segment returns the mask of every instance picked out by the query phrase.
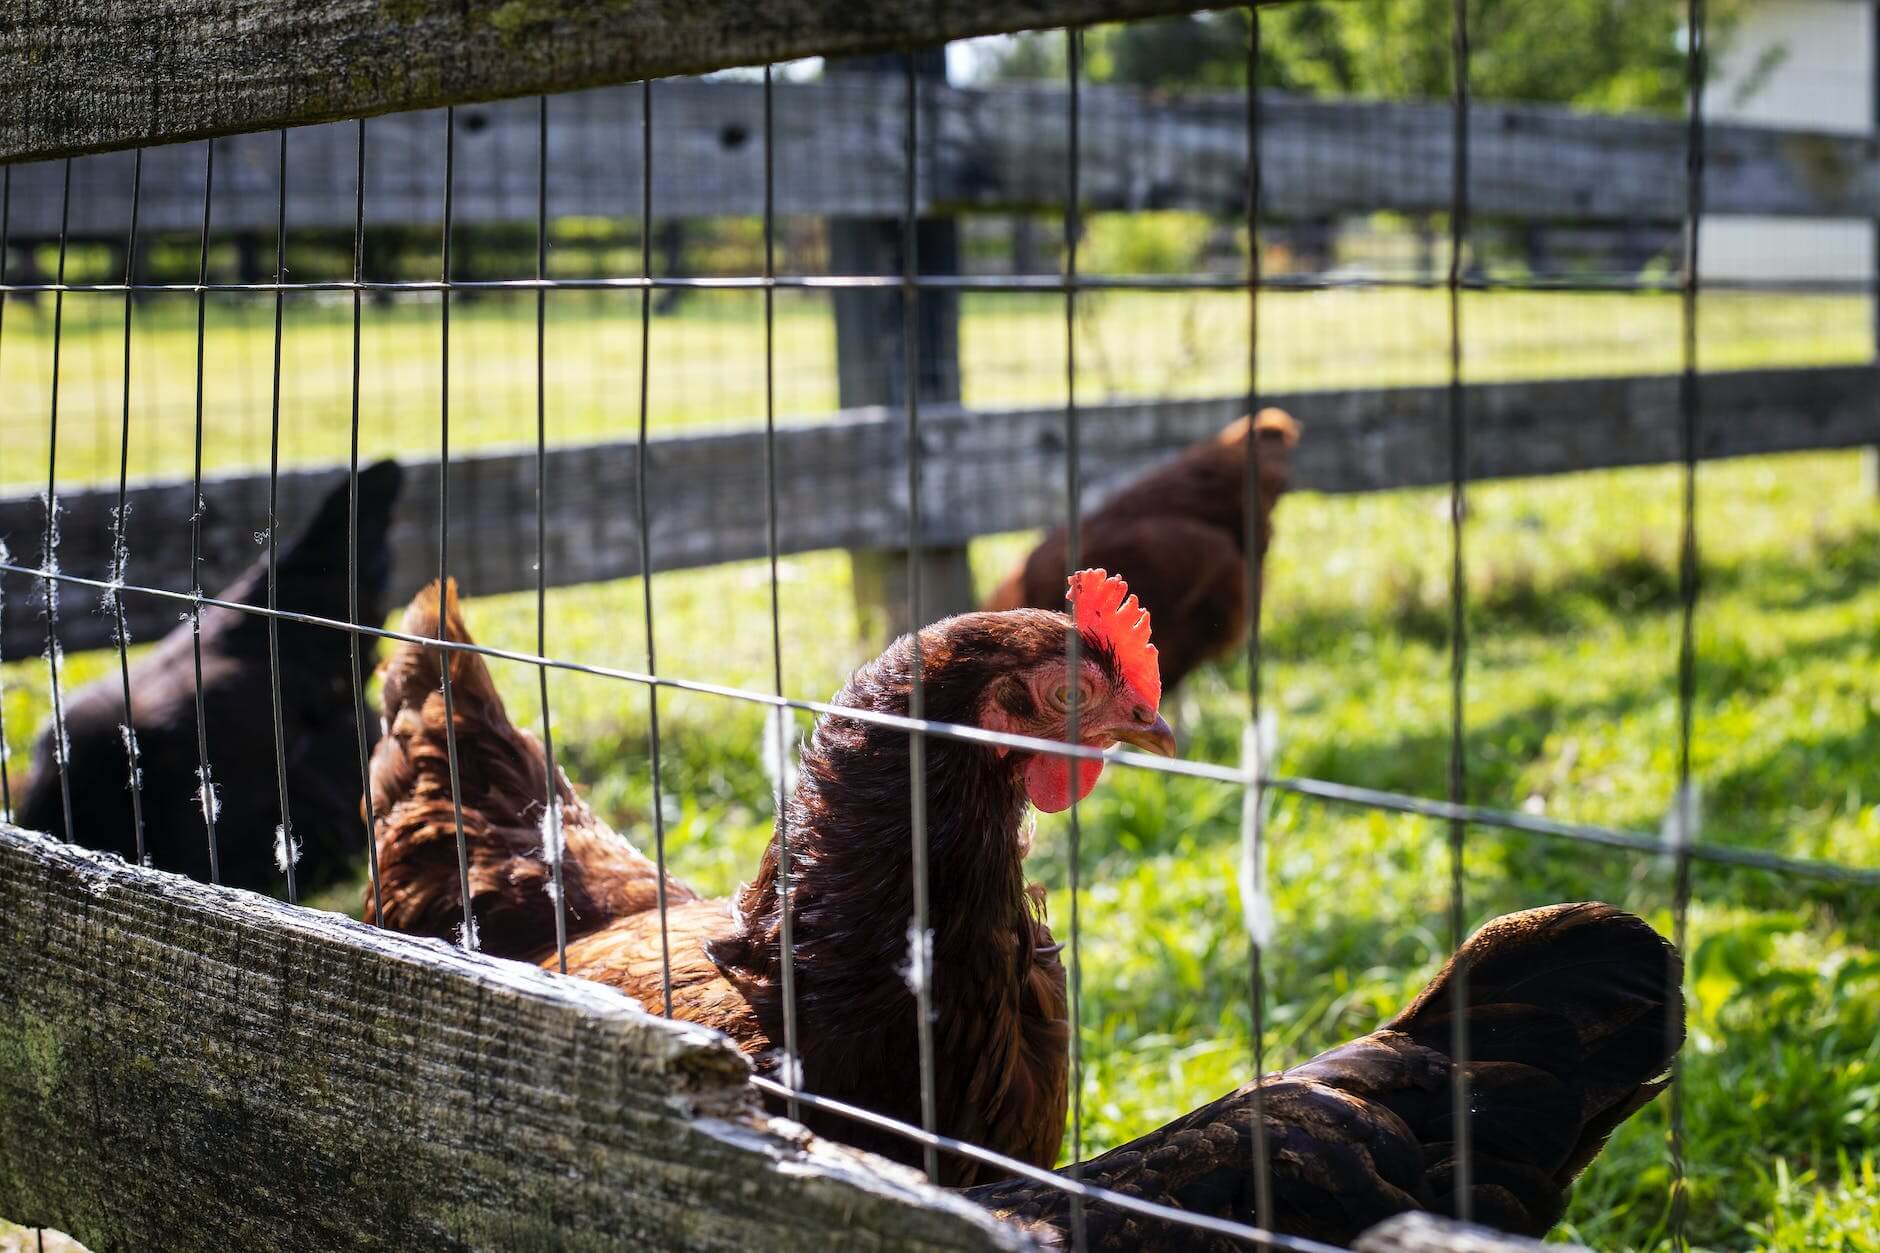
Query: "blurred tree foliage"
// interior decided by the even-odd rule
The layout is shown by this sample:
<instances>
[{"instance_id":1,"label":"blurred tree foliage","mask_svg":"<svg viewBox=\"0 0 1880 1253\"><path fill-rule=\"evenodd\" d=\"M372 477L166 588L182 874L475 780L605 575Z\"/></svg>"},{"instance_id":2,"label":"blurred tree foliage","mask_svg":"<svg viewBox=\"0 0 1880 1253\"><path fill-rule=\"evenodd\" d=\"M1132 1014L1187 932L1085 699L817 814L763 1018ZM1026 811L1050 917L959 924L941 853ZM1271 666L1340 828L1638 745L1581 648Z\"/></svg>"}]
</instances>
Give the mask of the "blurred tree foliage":
<instances>
[{"instance_id":1,"label":"blurred tree foliage","mask_svg":"<svg viewBox=\"0 0 1880 1253\"><path fill-rule=\"evenodd\" d=\"M1671 0L1469 0L1471 87L1477 97L1566 103L1589 108L1677 113L1685 101L1684 4ZM1451 0L1304 0L1261 9L1261 84L1305 93L1392 98L1442 97L1450 91ZM1095 28L1086 35L1085 68L1091 81L1124 83L1156 89L1233 88L1244 82L1249 22L1244 8L1230 11ZM995 78L1039 78L1062 74L1066 56L1062 35L1043 33L1015 40L990 69ZM1710 0L1708 20L1713 52L1728 38L1744 0Z\"/></svg>"}]
</instances>

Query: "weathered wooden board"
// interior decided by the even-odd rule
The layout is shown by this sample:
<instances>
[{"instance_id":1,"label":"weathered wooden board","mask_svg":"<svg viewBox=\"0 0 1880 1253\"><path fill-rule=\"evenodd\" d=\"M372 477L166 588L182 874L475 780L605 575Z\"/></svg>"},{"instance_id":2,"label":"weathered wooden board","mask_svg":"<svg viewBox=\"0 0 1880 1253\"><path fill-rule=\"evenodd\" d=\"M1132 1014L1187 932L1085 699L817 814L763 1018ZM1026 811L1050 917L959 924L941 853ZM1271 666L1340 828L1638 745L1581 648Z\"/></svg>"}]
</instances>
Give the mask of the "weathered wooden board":
<instances>
[{"instance_id":1,"label":"weathered wooden board","mask_svg":"<svg viewBox=\"0 0 1880 1253\"><path fill-rule=\"evenodd\" d=\"M1681 456L1676 375L1478 384L1466 389L1471 479L1492 479L1668 462ZM970 412L955 406L922 411L923 543L945 548L981 535L1056 524L1065 516L1062 408ZM779 429L776 442L780 551L892 546L907 536L905 417L897 410L867 409ZM768 550L764 433L748 428L659 439L649 445L649 509L654 570L689 568L763 556ZM1447 388L1408 388L1268 395L1299 417L1306 429L1296 455L1296 484L1307 491L1352 492L1423 486L1447 481ZM1874 369L1851 366L1716 373L1700 378L1700 455L1708 459L1880 442ZM548 581L560 587L639 573L634 443L558 447L548 453ZM535 456L531 450L480 453L451 460L453 572L472 595L534 587ZM1244 396L1110 402L1079 407L1083 469L1088 503L1244 411ZM134 488L128 582L165 589L188 589L190 484L164 481ZM205 487L205 589L213 591L259 555L267 490L265 473L209 480ZM437 464L413 463L393 526L392 602L401 602L437 570ZM86 488L62 493L60 569L102 579L108 570L114 489ZM32 579L7 577L3 656L33 656L45 645ZM21 565L38 566L45 512L37 495L0 498L0 535ZM85 589L70 589L63 598L62 641L72 651L109 644L109 622ZM289 531L344 475L323 469L284 472L279 516ZM175 625L183 604L133 593L125 598L134 637L147 639Z\"/></svg>"},{"instance_id":2,"label":"weathered wooden board","mask_svg":"<svg viewBox=\"0 0 1880 1253\"><path fill-rule=\"evenodd\" d=\"M912 1173L809 1138L761 1114L742 1057L717 1033L655 1018L606 988L123 863L0 824L0 1215L68 1231L94 1250L505 1249L801 1249L824 1253L835 1233L851 1248L1018 1249L1022 1239L964 1201L922 1185Z\"/></svg>"},{"instance_id":3,"label":"weathered wooden board","mask_svg":"<svg viewBox=\"0 0 1880 1253\"><path fill-rule=\"evenodd\" d=\"M1673 119L1602 115L1549 106L1477 104L1471 120L1471 204L1478 215L1533 220L1674 221L1683 213L1683 122ZM1270 91L1263 102L1263 183L1269 212L1291 218L1386 210L1417 213L1449 206L1451 119L1448 103L1316 100ZM1081 191L1091 209L1175 208L1241 213L1246 187L1245 100L1234 94L1163 95L1094 84L1081 93ZM1061 207L1068 185L1067 90L1053 83L973 88L924 83L918 205L923 213ZM819 82L775 85L776 203L780 215L898 219L903 208L905 82L897 75L832 75ZM1706 203L1711 212L1790 216L1880 216L1880 157L1867 137L1718 124L1707 129ZM758 216L762 210L762 86L752 81L679 80L655 86L655 216ZM637 85L577 92L550 100L550 216L637 217L641 200L641 93ZM458 111L453 215L461 223L534 222L537 125L535 101L508 101ZM444 115L435 109L368 121L367 216L369 225L434 225L442 218ZM350 230L355 217L355 125L338 122L289 133L289 226ZM273 232L278 140L272 133L239 135L218 144L213 220L225 229ZM157 147L145 153L140 229L193 234L201 228L203 144ZM131 156L125 152L76 162L69 228L77 238L121 238L128 227ZM17 240L55 237L60 222L62 167L57 161L22 165L14 171L11 230Z\"/></svg>"},{"instance_id":4,"label":"weathered wooden board","mask_svg":"<svg viewBox=\"0 0 1880 1253\"><path fill-rule=\"evenodd\" d=\"M626 5L554 0L461 3L456 0L334 0L289 4L266 0L43 0L0 8L0 160L146 145L448 104L523 96L812 56L884 51L989 33L1166 14L1193 7L1178 0L899 0L861 5L842 0L644 0Z\"/></svg>"}]
</instances>

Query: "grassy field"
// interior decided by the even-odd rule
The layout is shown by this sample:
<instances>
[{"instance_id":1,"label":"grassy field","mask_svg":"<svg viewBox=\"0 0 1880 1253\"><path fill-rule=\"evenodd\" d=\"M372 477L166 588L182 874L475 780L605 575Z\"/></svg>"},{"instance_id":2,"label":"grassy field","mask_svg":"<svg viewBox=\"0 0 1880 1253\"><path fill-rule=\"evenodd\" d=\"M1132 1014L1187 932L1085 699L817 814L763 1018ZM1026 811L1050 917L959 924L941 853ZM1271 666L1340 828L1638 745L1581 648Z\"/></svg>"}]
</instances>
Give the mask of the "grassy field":
<instances>
[{"instance_id":1,"label":"grassy field","mask_svg":"<svg viewBox=\"0 0 1880 1253\"><path fill-rule=\"evenodd\" d=\"M1703 588L1693 766L1705 792L1705 840L1868 866L1880 863L1880 521L1859 453L1774 457L1705 466L1699 477ZM1685 1093L1693 1242L1702 1248L1880 1249L1880 893L1699 865L1691 921ZM1486 804L1653 832L1675 783L1678 472L1649 469L1480 486L1471 491L1467 735L1470 798ZM1234 788L1113 769L1084 808L1083 1019L1086 1152L1115 1144L1246 1079L1252 1066L1244 936L1233 870L1241 799ZM1279 719L1279 771L1438 796L1444 791L1448 700L1446 523L1439 493L1408 492L1359 497L1296 496L1283 504L1269 582L1266 687ZM1267 1058L1279 1067L1375 1026L1431 975L1446 949L1446 832L1430 822L1277 796L1271 826L1278 937L1269 959ZM674 694L661 699L669 848L677 868L701 889L723 893L748 874L768 833L769 797L754 706ZM1659 860L1476 828L1467 837L1470 920L1552 901L1596 896L1641 912L1669 931L1670 873ZM769 689L768 582L761 563L656 578L658 648L665 672ZM554 676L554 728L567 768L620 831L648 841L647 693L609 680ZM1604 1250L1666 1248L1666 1112L1662 1101L1625 1127L1580 1187L1563 1232ZM782 564L786 689L824 697L860 659L845 559L818 553ZM640 664L639 583L625 582L551 594L550 649L587 661ZM1176 725L1188 757L1234 762L1245 708L1244 665L1205 671L1179 696ZM6 667L5 730L17 767L45 707L43 664ZM532 597L473 601L470 623L484 641L533 649ZM1062 935L1068 910L1064 822L1043 819L1030 869L1053 888L1052 915ZM539 723L531 675L521 666L497 667L519 721ZM1027 536L981 541L974 559L983 582L1022 552ZM70 657L72 682L100 673L108 657ZM357 886L321 903L356 911Z\"/></svg>"},{"instance_id":2,"label":"grassy field","mask_svg":"<svg viewBox=\"0 0 1880 1253\"><path fill-rule=\"evenodd\" d=\"M1436 291L1336 290L1264 295L1261 306L1263 387L1278 390L1434 383L1447 377L1446 296ZM1678 363L1678 307L1674 294L1566 294L1470 293L1463 303L1469 377L1479 381L1671 371ZM1245 387L1247 300L1237 293L1103 293L1079 298L1079 397L1227 395ZM764 396L762 298L753 292L695 292L673 313L653 318L650 405L653 432L761 419ZM639 294L567 292L550 296L544 360L551 440L623 438L637 428ZM535 439L534 306L532 296L480 294L453 302L451 432L453 453ZM1870 302L1857 296L1706 295L1700 329L1705 368L1834 364L1871 360ZM366 454L437 454L441 339L434 295L365 309L359 415ZM266 466L273 371L271 299L217 293L207 304L204 335L203 458L211 471ZM351 415L351 299L326 293L294 295L285 303L282 351L282 456L285 464L333 464L345 460ZM123 399L122 297L74 293L65 302L59 357L59 481L76 485L115 477ZM196 315L193 295L158 295L137 309L133 336L131 473L136 477L188 475L195 436ZM961 394L973 406L1057 403L1065 381L1061 299L1049 296L972 294L965 299L961 327ZM52 300L6 299L0 335L0 488L44 485L53 357ZM780 292L776 306L777 412L800 420L836 407L833 325L827 293Z\"/></svg>"}]
</instances>

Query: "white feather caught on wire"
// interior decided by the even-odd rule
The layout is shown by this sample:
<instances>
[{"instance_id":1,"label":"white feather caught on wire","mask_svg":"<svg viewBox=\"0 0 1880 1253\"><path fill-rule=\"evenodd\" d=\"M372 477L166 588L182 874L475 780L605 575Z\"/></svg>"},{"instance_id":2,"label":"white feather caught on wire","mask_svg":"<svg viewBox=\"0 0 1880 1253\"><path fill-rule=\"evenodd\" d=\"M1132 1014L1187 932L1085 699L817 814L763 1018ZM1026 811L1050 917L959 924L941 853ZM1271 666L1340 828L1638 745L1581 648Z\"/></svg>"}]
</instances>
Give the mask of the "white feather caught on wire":
<instances>
[{"instance_id":1,"label":"white feather caught on wire","mask_svg":"<svg viewBox=\"0 0 1880 1253\"><path fill-rule=\"evenodd\" d=\"M299 864L303 843L296 837L290 838L284 825L278 823L275 828L274 841L274 856L277 867L282 873L286 872L290 864Z\"/></svg>"},{"instance_id":2,"label":"white feather caught on wire","mask_svg":"<svg viewBox=\"0 0 1880 1253\"><path fill-rule=\"evenodd\" d=\"M1679 786L1674 792L1671 805L1661 825L1661 838L1667 853L1675 855L1697 842L1701 831L1702 813L1702 798L1699 786L1694 780Z\"/></svg>"},{"instance_id":3,"label":"white feather caught on wire","mask_svg":"<svg viewBox=\"0 0 1880 1253\"><path fill-rule=\"evenodd\" d=\"M1265 830L1267 814L1263 779L1278 751L1278 717L1270 708L1262 711L1256 727L1253 723L1243 729L1241 765L1249 781L1243 792L1239 879L1244 924L1253 945L1263 948L1270 944L1276 928L1269 887Z\"/></svg>"},{"instance_id":4,"label":"white feather caught on wire","mask_svg":"<svg viewBox=\"0 0 1880 1253\"><path fill-rule=\"evenodd\" d=\"M796 788L800 742L795 733L794 712L785 706L772 706L766 714L761 749L762 766L769 782L774 803L779 809Z\"/></svg>"}]
</instances>

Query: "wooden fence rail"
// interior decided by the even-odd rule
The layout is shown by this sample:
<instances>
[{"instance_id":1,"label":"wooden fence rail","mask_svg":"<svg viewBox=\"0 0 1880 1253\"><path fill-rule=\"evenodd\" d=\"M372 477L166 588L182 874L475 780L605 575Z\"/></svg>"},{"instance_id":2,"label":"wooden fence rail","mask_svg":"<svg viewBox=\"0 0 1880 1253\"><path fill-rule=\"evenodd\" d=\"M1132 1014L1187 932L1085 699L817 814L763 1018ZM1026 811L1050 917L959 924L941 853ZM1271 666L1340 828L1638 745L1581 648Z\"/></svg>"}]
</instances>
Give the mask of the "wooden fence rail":
<instances>
[{"instance_id":1,"label":"wooden fence rail","mask_svg":"<svg viewBox=\"0 0 1880 1253\"><path fill-rule=\"evenodd\" d=\"M775 1124L760 1111L744 1058L718 1033L649 1016L616 991L236 891L149 871L0 823L0 1215L69 1231L95 1249L597 1249L826 1250L836 1230L877 1247L992 1250L1025 1244L984 1212L918 1181L917 1176Z\"/></svg>"},{"instance_id":2,"label":"wooden fence rail","mask_svg":"<svg viewBox=\"0 0 1880 1253\"><path fill-rule=\"evenodd\" d=\"M1683 209L1681 120L1591 113L1552 106L1477 103L1473 111L1470 200L1476 215L1538 221L1675 222ZM1449 104L1313 99L1269 91L1263 103L1262 166L1266 209L1276 216L1306 218L1380 211L1446 212L1452 187ZM1081 191L1090 209L1182 208L1222 214L1243 212L1246 183L1245 97L1214 92L1174 98L1094 84L1081 93ZM922 214L1048 208L1063 204L1068 156L1067 91L1047 83L976 88L924 83L919 207ZM894 75L846 75L774 87L777 211L784 215L894 219L902 214L904 80ZM1716 214L1880 218L1880 154L1867 136L1714 124L1707 131L1706 208ZM679 80L657 87L654 213L659 218L762 214L762 86L754 82ZM618 86L554 98L550 105L550 216L637 217L640 203L640 90ZM459 223L534 222L535 103L512 100L459 111L453 215ZM441 111L374 119L368 126L367 216L373 226L438 223L444 177ZM290 226L351 230L354 220L354 125L316 125L289 135ZM276 213L276 137L248 133L218 146L214 220L221 229L272 232ZM201 228L202 145L157 147L145 154L139 222L145 231L194 233ZM120 240L129 222L130 154L83 161L75 167L70 229L76 238ZM63 170L51 161L15 170L11 229L16 240L44 240L57 235Z\"/></svg>"},{"instance_id":3,"label":"wooden fence rail","mask_svg":"<svg viewBox=\"0 0 1880 1253\"><path fill-rule=\"evenodd\" d=\"M1472 479L1492 479L1674 461L1679 455L1678 378L1664 375L1481 384L1466 389ZM955 406L922 410L923 543L944 548L986 534L1053 525L1065 517L1062 408L970 412ZM869 408L779 429L776 442L780 551L896 545L906 537L906 447L901 413ZM748 428L657 439L649 445L649 509L654 570L693 568L766 554L765 436ZM1297 484L1304 490L1357 493L1447 482L1447 391L1442 386L1271 395L1306 424L1297 456ZM1871 366L1715 372L1701 377L1700 455L1708 458L1865 445L1880 441L1880 410ZM548 579L555 586L588 583L638 574L635 444L557 447L548 453ZM490 594L534 587L535 456L532 450L475 453L451 460L455 573L472 594ZM1080 407L1083 472L1090 502L1243 411L1244 396L1110 402ZM132 490L129 583L175 590L189 589L189 482L143 483ZM205 588L215 589L261 553L253 537L264 526L267 475L250 473L206 483ZM437 464L411 464L393 530L393 601L401 600L436 571ZM77 576L107 577L114 489L93 487L62 493L60 569ZM45 641L29 577L7 577L2 656L15 658L39 653ZM45 508L35 493L0 499L0 535L22 565L39 563ZM331 468L284 471L280 485L282 526L293 526L338 479ZM69 592L61 628L68 651L109 644L109 619L80 609L93 598ZM125 598L134 637L148 639L174 625L182 604L134 594Z\"/></svg>"}]
</instances>

